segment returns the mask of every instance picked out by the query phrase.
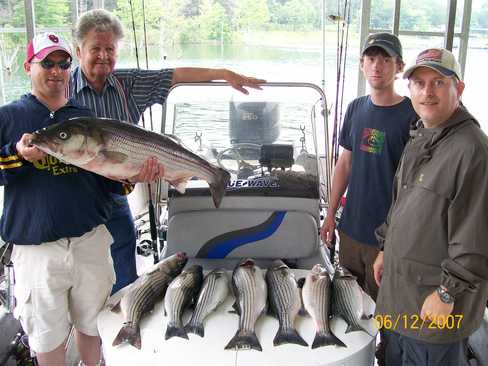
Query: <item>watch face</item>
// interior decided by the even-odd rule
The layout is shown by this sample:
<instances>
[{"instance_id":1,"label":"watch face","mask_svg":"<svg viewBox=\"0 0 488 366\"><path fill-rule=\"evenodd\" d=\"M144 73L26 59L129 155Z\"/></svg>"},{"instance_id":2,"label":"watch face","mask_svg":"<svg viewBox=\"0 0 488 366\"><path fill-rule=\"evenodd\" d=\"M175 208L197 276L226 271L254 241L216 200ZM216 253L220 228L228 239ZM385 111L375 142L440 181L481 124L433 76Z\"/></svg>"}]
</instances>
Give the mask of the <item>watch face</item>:
<instances>
[{"instance_id":1,"label":"watch face","mask_svg":"<svg viewBox=\"0 0 488 366\"><path fill-rule=\"evenodd\" d=\"M454 297L451 295L446 291L440 288L438 288L437 292L442 302L449 304L454 302Z\"/></svg>"}]
</instances>

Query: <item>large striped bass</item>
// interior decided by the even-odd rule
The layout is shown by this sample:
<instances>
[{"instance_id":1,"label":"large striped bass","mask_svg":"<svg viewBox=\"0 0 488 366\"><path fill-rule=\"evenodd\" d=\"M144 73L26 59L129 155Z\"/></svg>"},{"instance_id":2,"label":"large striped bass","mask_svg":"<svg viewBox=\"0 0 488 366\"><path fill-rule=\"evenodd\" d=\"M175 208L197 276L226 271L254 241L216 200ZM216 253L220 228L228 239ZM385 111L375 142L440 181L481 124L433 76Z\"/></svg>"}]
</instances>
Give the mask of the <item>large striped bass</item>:
<instances>
[{"instance_id":1,"label":"large striped bass","mask_svg":"<svg viewBox=\"0 0 488 366\"><path fill-rule=\"evenodd\" d=\"M182 323L182 317L184 312L188 306L195 302L202 284L203 276L202 267L198 265L193 265L186 269L172 281L168 287L164 301L165 314L169 317L165 338L166 340L174 336L176 336L188 339L188 337Z\"/></svg>"},{"instance_id":2,"label":"large striped bass","mask_svg":"<svg viewBox=\"0 0 488 366\"><path fill-rule=\"evenodd\" d=\"M235 306L236 310L239 315L239 327L235 335L224 349L250 349L248 348L263 351L255 332L255 324L257 320L266 309L267 293L267 289L264 277L260 268L256 265L252 259L245 259L234 269L232 277L232 287L236 300Z\"/></svg>"},{"instance_id":3,"label":"large striped bass","mask_svg":"<svg viewBox=\"0 0 488 366\"><path fill-rule=\"evenodd\" d=\"M215 207L219 207L227 185L230 179L230 174L225 170L215 166L192 152L171 137L146 130L136 125L105 118L79 117L61 122L35 132L31 142L35 146L46 153L55 157L62 161L96 173L111 179L124 181L138 174L144 162L151 157L156 157L159 163L165 166L164 178L183 194L187 181L194 176L206 181L209 185Z\"/></svg>"},{"instance_id":4,"label":"large striped bass","mask_svg":"<svg viewBox=\"0 0 488 366\"><path fill-rule=\"evenodd\" d=\"M187 261L186 253L179 252L158 263L150 270L146 273L140 276L131 286L128 291L122 298L119 304L114 307L113 311L121 310L124 317L124 324L117 335L113 342L113 346L126 342L139 349L141 348L140 323L141 318L149 311L153 308L156 302L162 299L167 288L171 281L181 272Z\"/></svg>"},{"instance_id":5,"label":"large striped bass","mask_svg":"<svg viewBox=\"0 0 488 366\"><path fill-rule=\"evenodd\" d=\"M376 335L370 333L366 328L361 325L360 320L372 318L371 316L364 313L364 301L363 292L356 279L346 268L338 267L334 273L333 282L333 286L332 307L334 315L339 315L345 320L348 325L346 329L345 333L362 330L374 337Z\"/></svg>"},{"instance_id":6,"label":"large striped bass","mask_svg":"<svg viewBox=\"0 0 488 366\"><path fill-rule=\"evenodd\" d=\"M279 260L275 260L266 273L266 280L268 288L270 306L272 311L279 321L279 329L273 341L274 346L290 343L296 344L304 346L309 346L306 342L298 333L294 326L295 320L301 308L301 303L300 292L294 275L286 264Z\"/></svg>"},{"instance_id":7,"label":"large striped bass","mask_svg":"<svg viewBox=\"0 0 488 366\"><path fill-rule=\"evenodd\" d=\"M198 297L197 304L190 320L184 329L189 333L194 333L204 338L204 329L203 320L221 304L225 301L229 292L229 281L225 270L219 269L215 269L206 276Z\"/></svg>"},{"instance_id":8,"label":"large striped bass","mask_svg":"<svg viewBox=\"0 0 488 366\"><path fill-rule=\"evenodd\" d=\"M311 348L313 349L321 346L334 345L345 347L347 346L333 334L330 328L329 322L329 318L331 314L330 307L331 293L332 289L330 276L327 270L317 263L307 275L302 291L304 306L306 310L312 318L316 329L316 334Z\"/></svg>"}]
</instances>

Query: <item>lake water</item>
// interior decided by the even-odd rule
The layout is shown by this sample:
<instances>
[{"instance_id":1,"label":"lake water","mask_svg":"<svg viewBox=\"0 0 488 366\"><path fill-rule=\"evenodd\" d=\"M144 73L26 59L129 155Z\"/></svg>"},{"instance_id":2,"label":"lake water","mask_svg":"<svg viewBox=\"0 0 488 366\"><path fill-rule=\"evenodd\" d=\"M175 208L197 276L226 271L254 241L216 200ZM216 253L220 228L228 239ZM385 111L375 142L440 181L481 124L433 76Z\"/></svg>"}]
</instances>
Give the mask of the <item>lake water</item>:
<instances>
[{"instance_id":1,"label":"lake water","mask_svg":"<svg viewBox=\"0 0 488 366\"><path fill-rule=\"evenodd\" d=\"M289 47L281 47L234 45L225 45L221 47L217 45L190 45L166 51L159 47L149 47L149 68L180 67L185 66L227 68L243 74L255 76L270 81L296 81L313 83L324 88L329 107L335 108L336 71L336 49L331 47L326 49L325 66L325 83L323 83L322 52L319 47L300 47L292 43ZM488 132L488 113L485 107L486 101L485 67L488 60L488 48L471 48L468 53L465 77L466 87L463 97L463 102L478 119L484 130ZM14 99L29 90L29 81L22 69L22 55L18 56L17 62L13 65L11 73L4 73L4 92L7 101ZM356 97L359 61L357 56L359 52L357 45L351 42L346 67L343 112L350 101ZM136 67L135 57L129 47L124 47L121 51L117 67ZM404 59L408 63L424 45L414 46L408 44L404 49ZM404 95L409 95L405 80L399 78L397 82L397 90ZM441 46L441 44L434 44L430 46ZM477 42L483 47L483 42Z\"/></svg>"}]
</instances>

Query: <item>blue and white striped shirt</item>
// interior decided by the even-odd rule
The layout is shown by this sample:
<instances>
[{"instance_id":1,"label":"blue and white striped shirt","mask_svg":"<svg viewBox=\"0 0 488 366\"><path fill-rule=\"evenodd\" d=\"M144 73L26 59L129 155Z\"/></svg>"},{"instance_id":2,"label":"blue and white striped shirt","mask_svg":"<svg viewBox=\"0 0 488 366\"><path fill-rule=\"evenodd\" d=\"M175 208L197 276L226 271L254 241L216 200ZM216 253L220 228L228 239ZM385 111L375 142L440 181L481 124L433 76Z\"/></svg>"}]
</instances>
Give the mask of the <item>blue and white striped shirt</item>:
<instances>
[{"instance_id":1,"label":"blue and white striped shirt","mask_svg":"<svg viewBox=\"0 0 488 366\"><path fill-rule=\"evenodd\" d=\"M91 109L97 117L103 117L127 121L137 124L141 115L145 109L154 104L163 104L166 99L171 85L173 74L173 69L151 70L129 69L121 69L115 70L108 76L107 81L100 95L88 82L79 65L72 71L70 81L69 92L70 96L74 97L79 103L86 106Z\"/></svg>"},{"instance_id":2,"label":"blue and white striped shirt","mask_svg":"<svg viewBox=\"0 0 488 366\"><path fill-rule=\"evenodd\" d=\"M97 117L104 117L138 124L140 118L145 109L156 103L164 104L171 86L173 74L173 69L152 70L124 69L115 70L107 78L106 84L100 94L91 86L79 66L71 72L68 95L93 111ZM114 216L130 214L126 196L114 195Z\"/></svg>"}]
</instances>

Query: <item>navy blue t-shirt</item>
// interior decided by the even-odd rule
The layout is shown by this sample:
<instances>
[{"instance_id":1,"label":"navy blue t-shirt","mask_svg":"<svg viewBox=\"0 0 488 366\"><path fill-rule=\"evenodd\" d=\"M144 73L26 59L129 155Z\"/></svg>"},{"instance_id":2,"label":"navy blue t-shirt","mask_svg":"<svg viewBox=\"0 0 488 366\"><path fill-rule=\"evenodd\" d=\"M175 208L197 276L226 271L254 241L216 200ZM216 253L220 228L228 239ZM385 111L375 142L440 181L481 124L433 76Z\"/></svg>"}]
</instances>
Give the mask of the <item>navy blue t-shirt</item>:
<instances>
[{"instance_id":1,"label":"navy blue t-shirt","mask_svg":"<svg viewBox=\"0 0 488 366\"><path fill-rule=\"evenodd\" d=\"M32 163L25 161L18 156L15 145L22 135L73 117L93 116L91 111L72 100L53 113L32 94L27 94L19 100L0 107L0 185L4 185L4 207L0 223L0 233L4 241L10 241L16 244L36 245L68 237L79 237L99 225L106 222L111 212L111 192L123 193L123 187L121 183L110 180L101 176L65 163L50 155Z\"/></svg>"},{"instance_id":2,"label":"navy blue t-shirt","mask_svg":"<svg viewBox=\"0 0 488 366\"><path fill-rule=\"evenodd\" d=\"M408 140L410 127L418 118L408 97L401 102L392 106L375 106L369 96L364 96L356 99L350 103L347 109L339 142L342 147L352 152L352 166L347 189L346 203L338 229L357 241L371 245L379 245L373 231L385 221L391 203L393 179L405 145Z\"/></svg>"}]
</instances>

